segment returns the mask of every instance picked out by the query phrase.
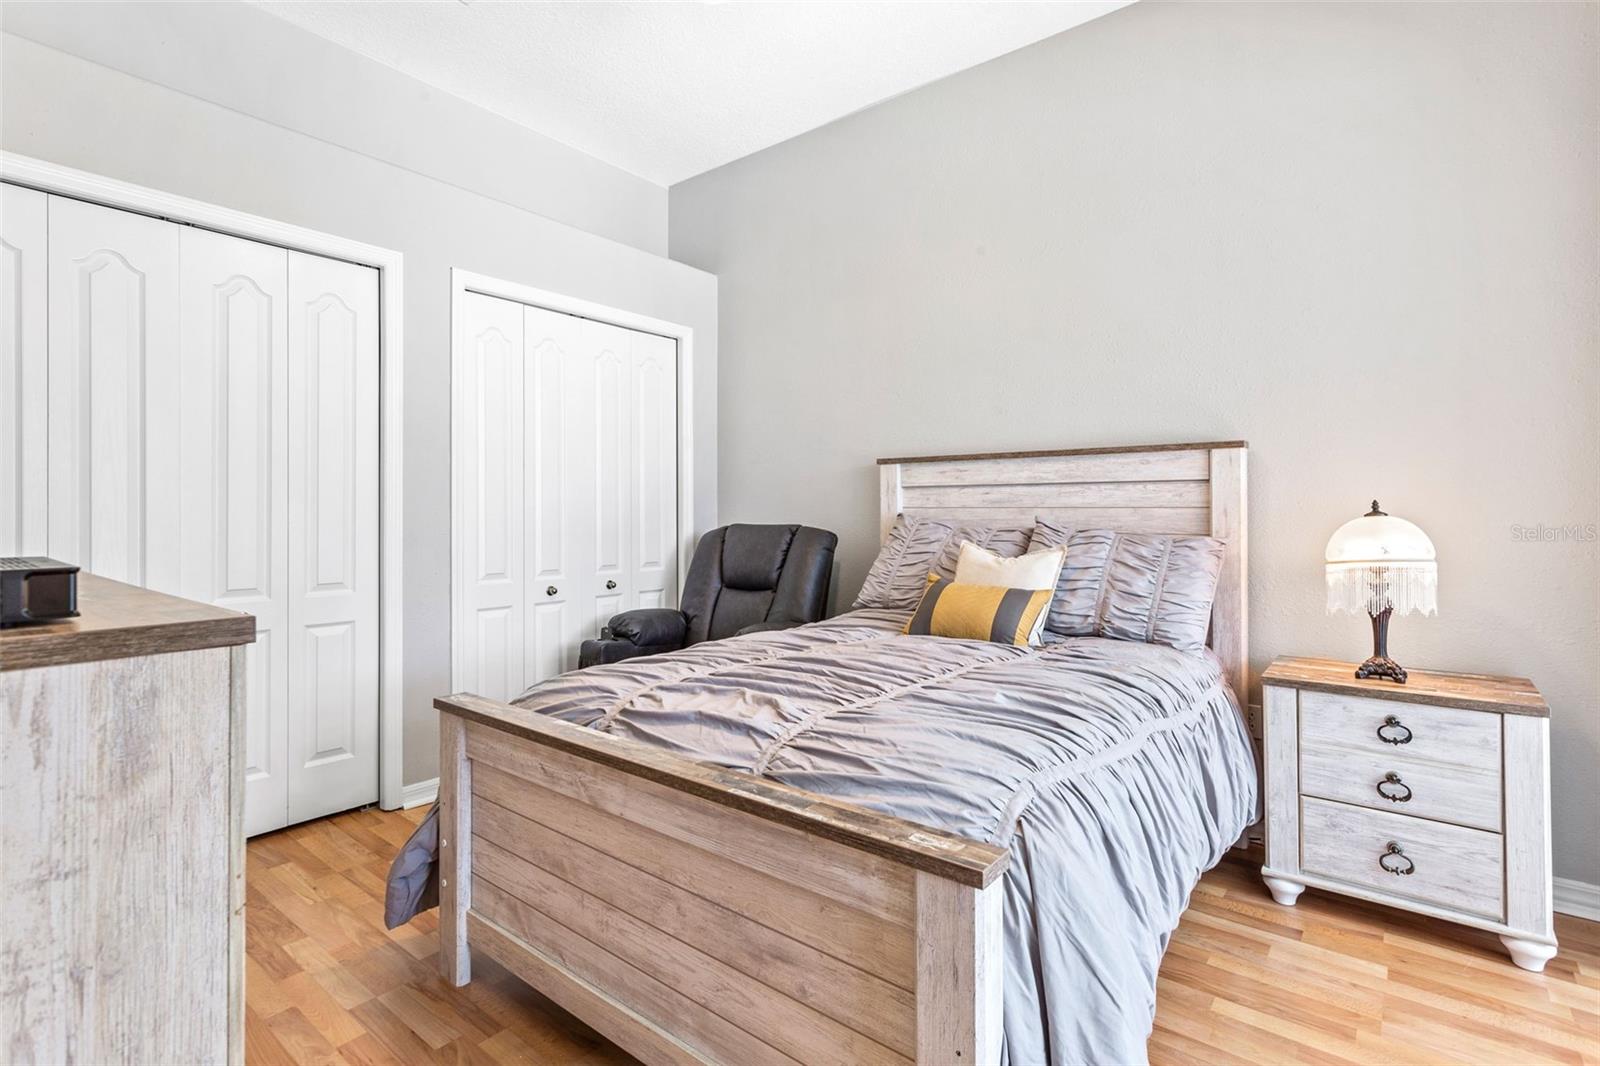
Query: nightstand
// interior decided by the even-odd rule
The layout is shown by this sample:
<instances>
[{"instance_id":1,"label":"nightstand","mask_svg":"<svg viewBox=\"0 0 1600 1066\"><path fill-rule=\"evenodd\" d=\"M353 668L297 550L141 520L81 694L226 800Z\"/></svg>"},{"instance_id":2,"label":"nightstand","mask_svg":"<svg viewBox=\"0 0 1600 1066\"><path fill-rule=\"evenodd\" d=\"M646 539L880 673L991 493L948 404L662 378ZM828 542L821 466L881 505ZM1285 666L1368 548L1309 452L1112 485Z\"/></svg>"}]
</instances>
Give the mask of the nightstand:
<instances>
[{"instance_id":1,"label":"nightstand","mask_svg":"<svg viewBox=\"0 0 1600 1066\"><path fill-rule=\"evenodd\" d=\"M1518 678L1412 671L1406 684L1354 678L1356 664L1319 659L1279 658L1263 673L1267 814L1266 864L1261 875L1278 903L1292 906L1307 885L1458 922L1497 933L1518 967L1539 972L1557 950L1553 927L1550 846L1548 705L1530 681Z\"/></svg>"}]
</instances>

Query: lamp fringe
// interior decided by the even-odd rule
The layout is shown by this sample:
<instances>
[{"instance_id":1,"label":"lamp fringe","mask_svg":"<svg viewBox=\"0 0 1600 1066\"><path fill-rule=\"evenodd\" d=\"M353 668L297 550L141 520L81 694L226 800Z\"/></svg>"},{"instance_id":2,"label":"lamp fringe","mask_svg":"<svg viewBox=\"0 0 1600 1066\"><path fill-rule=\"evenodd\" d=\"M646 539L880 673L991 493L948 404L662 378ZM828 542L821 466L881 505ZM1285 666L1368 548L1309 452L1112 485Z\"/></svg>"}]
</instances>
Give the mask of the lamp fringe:
<instances>
[{"instance_id":1,"label":"lamp fringe","mask_svg":"<svg viewBox=\"0 0 1600 1066\"><path fill-rule=\"evenodd\" d=\"M1433 562L1394 565L1385 567L1330 564L1326 570L1327 608L1330 612L1346 611L1351 613L1375 615L1388 608L1400 615L1412 613L1433 614L1437 609L1437 565Z\"/></svg>"}]
</instances>

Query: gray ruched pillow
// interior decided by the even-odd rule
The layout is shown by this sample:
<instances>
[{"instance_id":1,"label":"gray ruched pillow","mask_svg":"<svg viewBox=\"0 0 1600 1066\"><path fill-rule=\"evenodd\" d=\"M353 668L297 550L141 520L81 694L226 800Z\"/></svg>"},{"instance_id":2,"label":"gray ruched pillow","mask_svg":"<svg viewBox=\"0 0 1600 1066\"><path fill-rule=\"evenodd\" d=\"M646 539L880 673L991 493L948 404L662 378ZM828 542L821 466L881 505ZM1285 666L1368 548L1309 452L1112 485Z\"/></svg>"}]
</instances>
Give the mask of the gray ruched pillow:
<instances>
[{"instance_id":1,"label":"gray ruched pillow","mask_svg":"<svg viewBox=\"0 0 1600 1066\"><path fill-rule=\"evenodd\" d=\"M953 580L961 543L969 541L1004 557L1015 557L1026 553L1032 532L1031 527L961 525L950 520L902 515L897 517L888 537L871 567L853 608L914 609L925 592L929 572Z\"/></svg>"},{"instance_id":2,"label":"gray ruched pillow","mask_svg":"<svg viewBox=\"0 0 1600 1066\"><path fill-rule=\"evenodd\" d=\"M1071 533L1046 519L1035 525L1030 551L1067 544L1066 558L1046 622L1047 630L1065 636L1093 636L1166 645L1191 652L1205 646L1216 587L1223 559L1223 542L1209 537L1122 533L1110 530L1081 530Z\"/></svg>"}]
</instances>

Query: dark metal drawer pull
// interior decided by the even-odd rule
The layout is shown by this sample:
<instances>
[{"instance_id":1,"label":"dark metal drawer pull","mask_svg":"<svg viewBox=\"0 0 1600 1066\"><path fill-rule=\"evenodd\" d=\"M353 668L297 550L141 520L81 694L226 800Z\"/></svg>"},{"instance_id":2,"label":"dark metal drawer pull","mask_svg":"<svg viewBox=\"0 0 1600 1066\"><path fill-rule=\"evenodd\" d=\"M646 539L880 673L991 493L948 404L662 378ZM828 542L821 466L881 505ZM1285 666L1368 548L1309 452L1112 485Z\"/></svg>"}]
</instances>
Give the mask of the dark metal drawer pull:
<instances>
[{"instance_id":1,"label":"dark metal drawer pull","mask_svg":"<svg viewBox=\"0 0 1600 1066\"><path fill-rule=\"evenodd\" d=\"M1398 876L1410 875L1415 871L1415 863L1402 852L1400 845L1396 842L1389 841L1386 850L1378 859L1378 863L1383 870Z\"/></svg>"},{"instance_id":2,"label":"dark metal drawer pull","mask_svg":"<svg viewBox=\"0 0 1600 1066\"><path fill-rule=\"evenodd\" d=\"M1412 739L1413 735L1411 730L1402 724L1396 716L1391 715L1386 717L1383 723L1378 728L1376 732L1377 737L1383 742L1395 745L1401 745L1409 743ZM1397 734L1385 731L1398 731Z\"/></svg>"},{"instance_id":3,"label":"dark metal drawer pull","mask_svg":"<svg viewBox=\"0 0 1600 1066\"><path fill-rule=\"evenodd\" d=\"M1394 772L1388 772L1383 779L1375 786L1379 795L1392 802L1401 803L1410 801L1413 795L1412 789L1404 783L1398 774Z\"/></svg>"},{"instance_id":4,"label":"dark metal drawer pull","mask_svg":"<svg viewBox=\"0 0 1600 1066\"><path fill-rule=\"evenodd\" d=\"M554 596L558 594L558 588L552 584L545 590L547 596Z\"/></svg>"},{"instance_id":5,"label":"dark metal drawer pull","mask_svg":"<svg viewBox=\"0 0 1600 1066\"><path fill-rule=\"evenodd\" d=\"M605 586L607 590L612 590L616 589L617 585L616 580L608 580Z\"/></svg>"}]
</instances>

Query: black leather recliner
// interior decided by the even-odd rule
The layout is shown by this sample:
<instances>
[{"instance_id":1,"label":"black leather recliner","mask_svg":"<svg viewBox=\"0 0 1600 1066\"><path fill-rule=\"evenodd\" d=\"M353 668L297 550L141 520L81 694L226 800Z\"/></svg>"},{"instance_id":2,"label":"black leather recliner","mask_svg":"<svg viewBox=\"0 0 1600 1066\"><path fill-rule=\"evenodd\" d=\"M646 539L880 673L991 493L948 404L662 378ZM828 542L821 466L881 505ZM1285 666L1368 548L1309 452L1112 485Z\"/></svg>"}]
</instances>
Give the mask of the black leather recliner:
<instances>
[{"instance_id":1,"label":"black leather recliner","mask_svg":"<svg viewBox=\"0 0 1600 1066\"><path fill-rule=\"evenodd\" d=\"M601 639L582 642L579 668L675 650L704 641L750 633L788 628L819 620L825 611L837 539L834 533L802 525L732 525L709 531L697 545L678 609L637 609L613 616L602 631Z\"/></svg>"}]
</instances>

